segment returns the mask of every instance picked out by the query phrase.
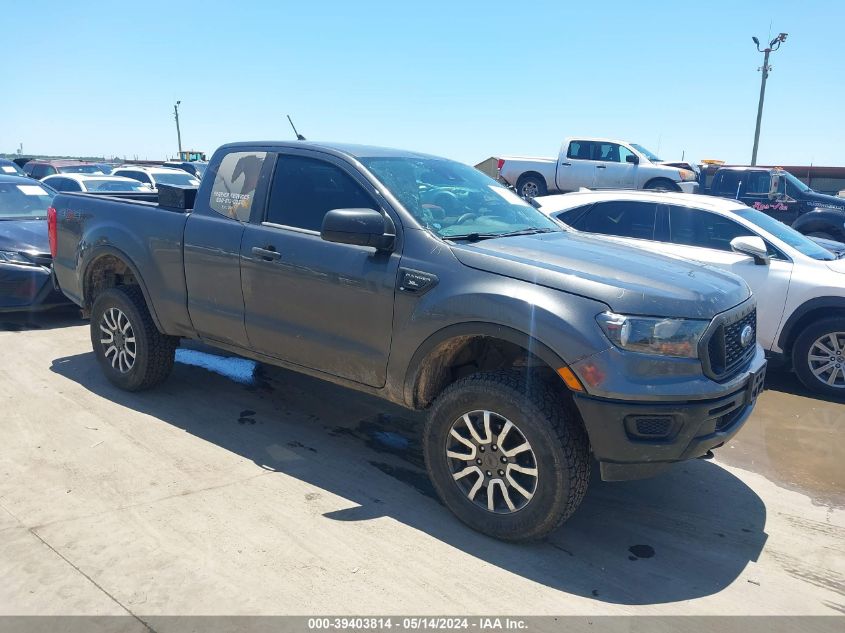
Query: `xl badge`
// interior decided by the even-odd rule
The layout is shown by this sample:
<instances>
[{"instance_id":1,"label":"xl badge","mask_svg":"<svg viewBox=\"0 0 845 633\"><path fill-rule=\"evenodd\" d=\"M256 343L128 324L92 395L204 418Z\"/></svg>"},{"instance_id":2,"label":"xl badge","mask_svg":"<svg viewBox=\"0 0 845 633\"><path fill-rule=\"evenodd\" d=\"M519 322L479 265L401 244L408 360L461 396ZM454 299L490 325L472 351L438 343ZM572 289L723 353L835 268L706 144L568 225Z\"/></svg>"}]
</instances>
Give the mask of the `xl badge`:
<instances>
[{"instance_id":1,"label":"xl badge","mask_svg":"<svg viewBox=\"0 0 845 633\"><path fill-rule=\"evenodd\" d=\"M749 325L747 325L741 330L740 341L742 347L747 347L753 342L754 334L753 328Z\"/></svg>"}]
</instances>

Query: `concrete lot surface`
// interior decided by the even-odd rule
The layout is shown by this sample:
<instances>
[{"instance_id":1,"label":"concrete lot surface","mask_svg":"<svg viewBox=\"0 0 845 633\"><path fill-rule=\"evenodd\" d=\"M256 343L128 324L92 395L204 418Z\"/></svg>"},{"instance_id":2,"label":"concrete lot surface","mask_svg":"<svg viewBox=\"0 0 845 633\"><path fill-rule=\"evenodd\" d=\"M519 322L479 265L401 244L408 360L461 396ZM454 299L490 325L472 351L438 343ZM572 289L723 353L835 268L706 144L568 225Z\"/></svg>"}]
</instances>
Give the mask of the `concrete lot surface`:
<instances>
[{"instance_id":1,"label":"concrete lot surface","mask_svg":"<svg viewBox=\"0 0 845 633\"><path fill-rule=\"evenodd\" d=\"M845 614L845 405L801 396L788 376L776 376L744 431L712 461L695 460L653 480L605 484L594 477L585 502L573 518L544 543L508 545L469 531L438 503L422 469L417 433L419 417L380 401L286 371L261 367L251 382L251 368L187 349L167 383L153 391L133 395L113 388L100 373L91 351L87 324L67 315L46 315L33 320L0 318L0 614L132 614L136 616L222 614L837 614Z\"/></svg>"}]
</instances>

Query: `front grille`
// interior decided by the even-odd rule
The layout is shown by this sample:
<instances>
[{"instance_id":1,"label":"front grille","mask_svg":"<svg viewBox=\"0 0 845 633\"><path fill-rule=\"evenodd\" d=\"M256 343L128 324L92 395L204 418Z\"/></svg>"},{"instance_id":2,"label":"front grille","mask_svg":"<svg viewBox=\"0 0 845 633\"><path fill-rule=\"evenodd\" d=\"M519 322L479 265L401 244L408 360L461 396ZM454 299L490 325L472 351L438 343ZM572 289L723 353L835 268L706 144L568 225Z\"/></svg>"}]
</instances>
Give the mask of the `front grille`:
<instances>
[{"instance_id":1,"label":"front grille","mask_svg":"<svg viewBox=\"0 0 845 633\"><path fill-rule=\"evenodd\" d=\"M750 359L755 354L756 330L756 307L749 310L744 310L723 320L711 334L707 347L707 359L709 367L709 374L716 379L727 378ZM746 326L751 326L751 342L745 346L741 345L742 332Z\"/></svg>"}]
</instances>

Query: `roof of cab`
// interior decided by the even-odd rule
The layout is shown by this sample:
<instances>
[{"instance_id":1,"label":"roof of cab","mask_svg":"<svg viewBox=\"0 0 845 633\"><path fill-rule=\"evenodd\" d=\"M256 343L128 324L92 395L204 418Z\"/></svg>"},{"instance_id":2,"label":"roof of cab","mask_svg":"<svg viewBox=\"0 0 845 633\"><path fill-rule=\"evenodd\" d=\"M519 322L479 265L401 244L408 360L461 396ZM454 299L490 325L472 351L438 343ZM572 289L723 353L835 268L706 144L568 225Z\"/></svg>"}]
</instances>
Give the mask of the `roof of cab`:
<instances>
[{"instance_id":1,"label":"roof of cab","mask_svg":"<svg viewBox=\"0 0 845 633\"><path fill-rule=\"evenodd\" d=\"M306 148L356 159L377 157L404 158L443 158L436 156L412 151L359 144L305 141L256 141L252 142L239 142L226 144L220 147L218 151L231 149L286 148Z\"/></svg>"}]
</instances>

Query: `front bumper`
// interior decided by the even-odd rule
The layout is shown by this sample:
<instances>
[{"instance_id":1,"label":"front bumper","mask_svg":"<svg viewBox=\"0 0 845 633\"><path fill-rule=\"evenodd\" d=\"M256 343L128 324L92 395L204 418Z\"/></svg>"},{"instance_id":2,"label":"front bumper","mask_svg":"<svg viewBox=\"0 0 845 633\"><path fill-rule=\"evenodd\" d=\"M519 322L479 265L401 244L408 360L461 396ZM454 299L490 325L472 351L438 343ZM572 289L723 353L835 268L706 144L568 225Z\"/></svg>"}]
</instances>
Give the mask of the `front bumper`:
<instances>
[{"instance_id":1,"label":"front bumper","mask_svg":"<svg viewBox=\"0 0 845 633\"><path fill-rule=\"evenodd\" d=\"M710 450L723 444L736 434L749 417L764 384L766 361L758 353L744 373L745 378L739 387L732 381L734 388L724 396L714 399L681 402L649 401L621 401L575 394L575 401L586 427L594 455L600 463L603 480L637 479L652 476L668 468L673 463L703 456Z\"/></svg>"},{"instance_id":2,"label":"front bumper","mask_svg":"<svg viewBox=\"0 0 845 633\"><path fill-rule=\"evenodd\" d=\"M0 264L0 312L16 312L44 310L73 304L60 292L54 286L49 268L42 266L23 266Z\"/></svg>"},{"instance_id":3,"label":"front bumper","mask_svg":"<svg viewBox=\"0 0 845 633\"><path fill-rule=\"evenodd\" d=\"M676 183L682 193L698 193L700 189L699 183L695 181L684 181Z\"/></svg>"}]
</instances>

